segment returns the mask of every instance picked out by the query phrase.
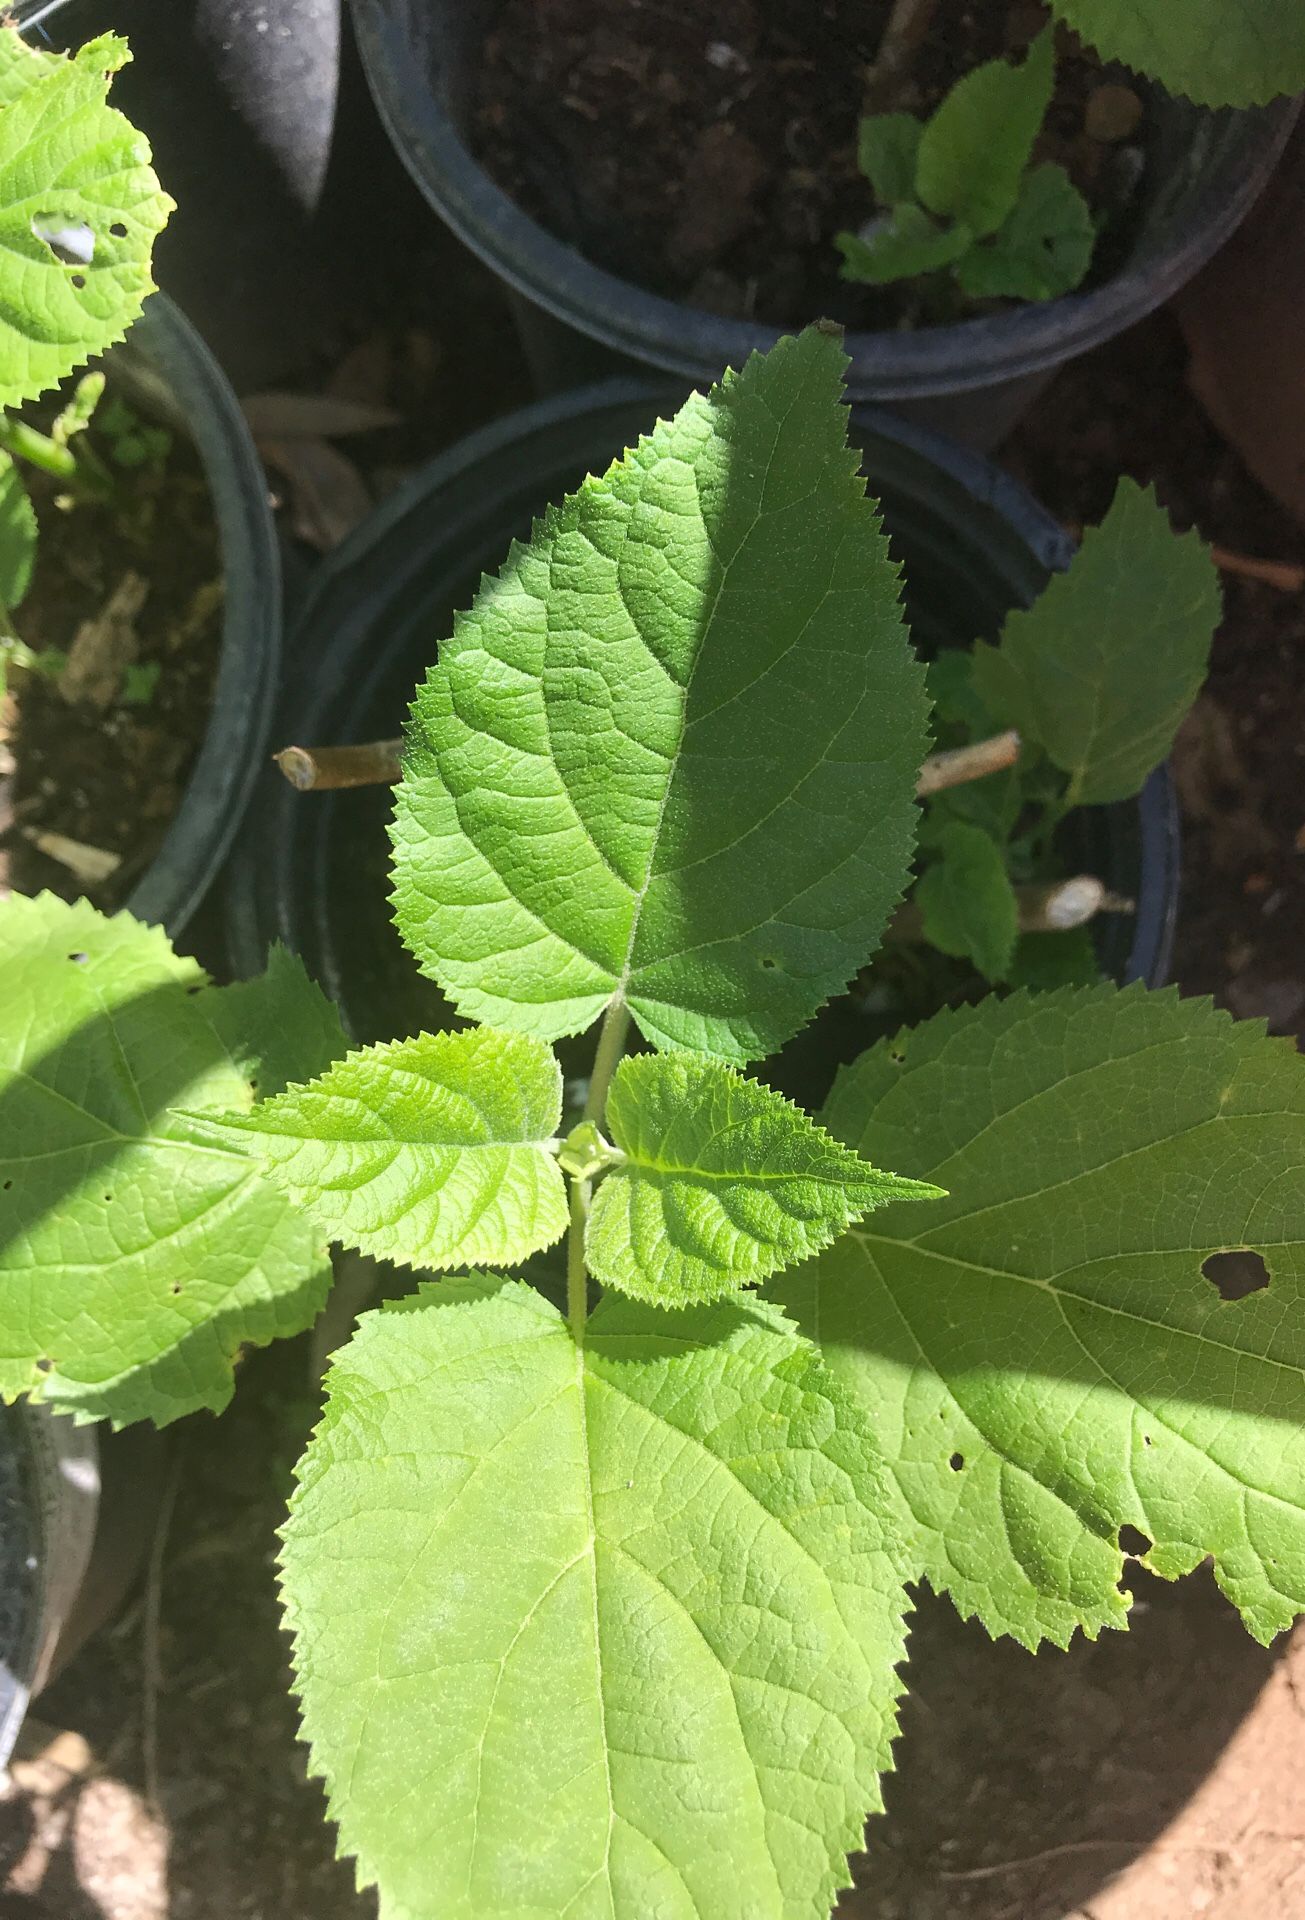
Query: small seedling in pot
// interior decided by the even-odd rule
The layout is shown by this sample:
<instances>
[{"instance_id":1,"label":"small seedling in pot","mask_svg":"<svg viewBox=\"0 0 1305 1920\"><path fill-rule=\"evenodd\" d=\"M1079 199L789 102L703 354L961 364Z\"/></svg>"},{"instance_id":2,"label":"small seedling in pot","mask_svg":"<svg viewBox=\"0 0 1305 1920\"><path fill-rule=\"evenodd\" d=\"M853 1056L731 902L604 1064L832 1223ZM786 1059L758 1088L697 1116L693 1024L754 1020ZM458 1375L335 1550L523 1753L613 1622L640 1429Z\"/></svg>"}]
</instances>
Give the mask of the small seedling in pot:
<instances>
[{"instance_id":1,"label":"small seedling in pot","mask_svg":"<svg viewBox=\"0 0 1305 1920\"><path fill-rule=\"evenodd\" d=\"M398 929L466 1025L349 1052L324 998L280 950L262 979L216 989L155 930L41 897L0 911L0 1392L119 1422L223 1405L238 1348L305 1328L324 1298L328 1240L413 1269L409 1290L361 1320L329 1370L325 1412L299 1464L280 1568L306 1733L342 1839L388 1920L484 1920L501 1915L817 1920L831 1908L891 1757L912 1580L1029 1647L1127 1625L1126 1554L1172 1580L1205 1560L1252 1632L1266 1642L1305 1609L1305 1193L1305 1066L1292 1048L1195 1000L1106 984L986 997L871 1047L813 1119L746 1070L785 1044L873 953L908 884L930 700L900 612L900 577L846 441L838 342L812 329L699 395L536 524L445 637L411 708L393 824ZM1101 649L1071 624L1047 641L1039 613L1067 578L975 661L974 687L1039 745L1068 805L1117 797L1164 751L1198 670L1185 610L1144 626L1137 664L1123 665L1126 587ZM597 1029L583 1118L567 1125L556 1041ZM1264 1261L1269 1287L1231 1302L1215 1276L1230 1249ZM1170 586L1209 607L1201 548L1180 542ZM1161 533L1149 502L1117 502L1140 559ZM565 1305L513 1273L556 1250ZM1077 564L1088 576L1117 535L1101 530Z\"/></svg>"},{"instance_id":2,"label":"small seedling in pot","mask_svg":"<svg viewBox=\"0 0 1305 1920\"><path fill-rule=\"evenodd\" d=\"M51 673L59 656L30 648L19 638L13 618L29 587L37 546L37 519L15 460L30 462L58 482L69 500L104 500L112 496L113 480L86 432L103 393L104 375L96 370L83 376L46 431L13 411L49 390L123 336L152 287L150 268L153 243L172 209L149 163L149 145L124 116L106 104L112 76L130 56L124 40L104 35L70 58L34 49L10 26L0 27L0 170L23 191L2 213L6 223L0 270L0 674L9 663Z\"/></svg>"},{"instance_id":3,"label":"small seedling in pot","mask_svg":"<svg viewBox=\"0 0 1305 1920\"><path fill-rule=\"evenodd\" d=\"M1019 66L997 59L974 69L955 85L926 123L902 112L868 115L860 125L858 159L883 211L860 232L837 235L845 279L877 285L929 275L945 275L969 298L1049 299L1068 292L1082 281L1090 265L1095 235L1090 209L1062 166L1031 161L1052 94L1055 61L1053 27L1038 35Z\"/></svg>"}]
</instances>

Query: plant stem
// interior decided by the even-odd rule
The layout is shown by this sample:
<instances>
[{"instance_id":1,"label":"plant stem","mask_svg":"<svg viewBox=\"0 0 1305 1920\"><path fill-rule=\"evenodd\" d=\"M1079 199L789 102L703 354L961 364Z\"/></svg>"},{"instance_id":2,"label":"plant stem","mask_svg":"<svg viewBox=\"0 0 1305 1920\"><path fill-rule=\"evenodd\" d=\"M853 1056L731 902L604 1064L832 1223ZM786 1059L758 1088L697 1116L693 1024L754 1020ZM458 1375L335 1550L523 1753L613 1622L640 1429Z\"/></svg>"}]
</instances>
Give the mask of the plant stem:
<instances>
[{"instance_id":1,"label":"plant stem","mask_svg":"<svg viewBox=\"0 0 1305 1920\"><path fill-rule=\"evenodd\" d=\"M61 444L24 421L7 414L0 414L0 449L37 467L65 485L72 494L84 500L101 503L112 499L114 491L112 477L89 448L77 453L69 444Z\"/></svg>"},{"instance_id":2,"label":"plant stem","mask_svg":"<svg viewBox=\"0 0 1305 1920\"><path fill-rule=\"evenodd\" d=\"M604 1121L607 1092L625 1047L629 1024L629 1010L623 999L617 996L609 1003L600 1032L584 1114L584 1118L601 1127Z\"/></svg>"},{"instance_id":3,"label":"plant stem","mask_svg":"<svg viewBox=\"0 0 1305 1920\"><path fill-rule=\"evenodd\" d=\"M916 50L927 36L937 10L938 0L896 0L883 33L874 63L867 71L863 110L869 114L893 103L890 96Z\"/></svg>"},{"instance_id":4,"label":"plant stem","mask_svg":"<svg viewBox=\"0 0 1305 1920\"><path fill-rule=\"evenodd\" d=\"M935 792L972 781L1014 765L1020 752L1020 737L1016 731L1011 730L953 750L936 753L925 760L916 787L916 797L924 797Z\"/></svg>"},{"instance_id":5,"label":"plant stem","mask_svg":"<svg viewBox=\"0 0 1305 1920\"><path fill-rule=\"evenodd\" d=\"M291 785L300 791L335 790L378 784L393 784L400 776L403 739L395 738L352 745L311 748L290 745L271 756Z\"/></svg>"},{"instance_id":6,"label":"plant stem","mask_svg":"<svg viewBox=\"0 0 1305 1920\"><path fill-rule=\"evenodd\" d=\"M569 1183L570 1219L567 1246L567 1313L573 1336L578 1343L582 1340L587 1314L587 1288L588 1280L584 1247L591 1194L591 1183L589 1179L572 1178Z\"/></svg>"},{"instance_id":7,"label":"plant stem","mask_svg":"<svg viewBox=\"0 0 1305 1920\"><path fill-rule=\"evenodd\" d=\"M587 1270L585 1262L585 1234L592 1190L591 1179L572 1176L569 1181L569 1227L567 1245L567 1310L572 1333L578 1344L582 1340L587 1313ZM607 1005L594 1058L584 1118L599 1126L603 1121L608 1090L624 1049L629 1027L629 1009L619 994Z\"/></svg>"}]
</instances>

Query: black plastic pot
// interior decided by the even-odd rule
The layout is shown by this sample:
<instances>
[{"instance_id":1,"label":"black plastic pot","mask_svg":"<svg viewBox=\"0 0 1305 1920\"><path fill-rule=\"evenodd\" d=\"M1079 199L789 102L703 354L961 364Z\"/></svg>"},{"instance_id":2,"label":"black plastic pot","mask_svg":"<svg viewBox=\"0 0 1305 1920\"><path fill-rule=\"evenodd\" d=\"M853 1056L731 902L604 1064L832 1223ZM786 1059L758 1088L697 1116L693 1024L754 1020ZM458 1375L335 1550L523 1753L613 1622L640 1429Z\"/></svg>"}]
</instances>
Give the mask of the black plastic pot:
<instances>
[{"instance_id":1,"label":"black plastic pot","mask_svg":"<svg viewBox=\"0 0 1305 1920\"><path fill-rule=\"evenodd\" d=\"M128 337L110 356L114 378L127 386L140 410L193 438L201 460L217 521L226 594L222 645L209 727L182 801L159 851L126 901L128 911L177 935L186 927L226 856L264 755L280 662L281 620L278 552L263 473L233 393L202 341L174 305L156 295ZM115 1433L21 1405L0 1411L0 1768L8 1758L29 1699L120 1600L147 1551L161 1484L162 1451L158 1436L144 1428Z\"/></svg>"},{"instance_id":2,"label":"black plastic pot","mask_svg":"<svg viewBox=\"0 0 1305 1920\"><path fill-rule=\"evenodd\" d=\"M1250 112L1208 111L1158 93L1144 202L1130 256L1120 271L1094 289L951 326L888 334L848 333L849 393L855 402L889 403L903 415L981 447L993 446L1015 422L1058 366L1144 317L1190 279L1242 219L1266 180L1299 109L1294 99ZM487 18L486 0L352 0L358 40L380 112L402 157L431 205L471 249L541 314L625 357L703 383L774 343L775 328L722 318L653 294L594 266L523 213L474 159L466 139L474 61ZM531 321L524 330L527 349L544 382L607 371L556 328Z\"/></svg>"},{"instance_id":3,"label":"black plastic pot","mask_svg":"<svg viewBox=\"0 0 1305 1920\"><path fill-rule=\"evenodd\" d=\"M160 849L124 904L139 919L164 925L175 938L187 924L224 861L265 754L270 717L280 670L281 630L280 560L265 477L233 391L201 339L174 304L155 294L123 344L110 356L114 375L125 380L141 409L192 439L201 460L217 523L225 594L222 643L209 726L180 805Z\"/></svg>"},{"instance_id":4,"label":"black plastic pot","mask_svg":"<svg viewBox=\"0 0 1305 1920\"><path fill-rule=\"evenodd\" d=\"M470 603L483 569L496 567L536 514L589 471L601 469L675 400L664 391L623 381L546 401L486 428L419 472L323 565L295 626L285 695L275 722L279 741L311 745L393 736L456 610ZM258 791L229 873L227 926L233 970L241 976L260 970L273 938L300 952L360 1042L446 1025L451 1013L437 987L419 975L390 921L387 823L393 798L387 788L305 796L269 771ZM905 571L912 632L923 653L994 634L1011 606L1030 603L1073 550L1063 531L1011 480L982 459L877 413L855 420L867 473ZM1103 921L1102 962L1115 976L1161 984L1168 965L1178 885L1178 819L1167 775L1155 774L1138 804L1080 811L1069 856L1138 901L1137 918ZM818 1102L838 1060L855 1057L877 1034L846 999L831 1005L777 1064L779 1083Z\"/></svg>"}]
</instances>

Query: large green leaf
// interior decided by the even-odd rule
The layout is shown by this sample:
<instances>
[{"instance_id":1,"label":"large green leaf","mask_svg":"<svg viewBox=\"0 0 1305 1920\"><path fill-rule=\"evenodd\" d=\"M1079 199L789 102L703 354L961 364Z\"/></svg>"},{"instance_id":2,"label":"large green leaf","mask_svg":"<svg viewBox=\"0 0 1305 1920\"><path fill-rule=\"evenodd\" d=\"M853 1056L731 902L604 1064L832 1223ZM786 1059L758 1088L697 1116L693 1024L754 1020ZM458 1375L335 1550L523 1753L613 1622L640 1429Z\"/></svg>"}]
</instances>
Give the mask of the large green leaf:
<instances>
[{"instance_id":1,"label":"large green leaf","mask_svg":"<svg viewBox=\"0 0 1305 1920\"><path fill-rule=\"evenodd\" d=\"M1067 573L1056 575L1031 609L1010 613L998 648L979 642L974 649L974 679L982 700L999 719L1043 747L1054 763L1071 776L1070 804L1111 802L1136 794L1150 771L1166 756L1180 723L1205 678L1211 641L1222 611L1218 575L1208 550L1195 530L1177 536L1152 490L1123 478L1101 526L1088 531Z\"/></svg>"},{"instance_id":2,"label":"large green leaf","mask_svg":"<svg viewBox=\"0 0 1305 1920\"><path fill-rule=\"evenodd\" d=\"M1265 103L1278 95L1305 91L1305 12L1295 0L1049 0L1052 9L1108 60L1120 60L1162 83L1165 88L1205 105L1245 107Z\"/></svg>"},{"instance_id":3,"label":"large green leaf","mask_svg":"<svg viewBox=\"0 0 1305 1920\"><path fill-rule=\"evenodd\" d=\"M153 286L150 265L154 241L173 207L151 168L149 144L122 114L106 105L111 76L130 57L124 40L106 34L71 58L35 51L10 27L0 31L0 406L10 406L41 393L123 336Z\"/></svg>"},{"instance_id":4,"label":"large green leaf","mask_svg":"<svg viewBox=\"0 0 1305 1920\"><path fill-rule=\"evenodd\" d=\"M1051 97L1054 77L1054 31L1048 26L1034 41L1018 67L997 59L973 69L955 84L925 127L918 149L916 182L920 200L933 213L963 222L977 238L999 229L1016 205L1022 180Z\"/></svg>"},{"instance_id":5,"label":"large green leaf","mask_svg":"<svg viewBox=\"0 0 1305 1920\"><path fill-rule=\"evenodd\" d=\"M566 1188L551 1144L562 1116L561 1070L549 1049L527 1036L476 1029L417 1037L354 1051L309 1086L296 1086L247 1114L207 1124L206 1136L227 1136L254 1156L266 1176L333 1239L394 1262L431 1267L515 1262L559 1239L567 1226Z\"/></svg>"},{"instance_id":6,"label":"large green leaf","mask_svg":"<svg viewBox=\"0 0 1305 1920\"><path fill-rule=\"evenodd\" d=\"M1173 1579L1213 1554L1216 1577L1257 1637L1267 1640L1305 1607L1305 1065L1290 1044L1177 995L1100 987L982 1002L874 1049L840 1077L825 1117L834 1132L869 1157L947 1186L951 1197L927 1209L888 1209L773 1288L820 1338L827 1363L859 1399L887 1451L919 1535L919 1568L965 1612L1030 1644L1125 1622L1119 1529L1135 1527L1152 1542L1144 1563ZM1244 1249L1267 1262L1267 1288L1225 1300L1210 1255Z\"/></svg>"},{"instance_id":7,"label":"large green leaf","mask_svg":"<svg viewBox=\"0 0 1305 1920\"><path fill-rule=\"evenodd\" d=\"M968 958L987 979L996 983L1006 978L1014 953L1018 924L1017 903L1002 851L987 831L961 820L944 821L933 840L940 856L925 869L913 896L922 917L925 938L948 955Z\"/></svg>"},{"instance_id":8,"label":"large green leaf","mask_svg":"<svg viewBox=\"0 0 1305 1920\"><path fill-rule=\"evenodd\" d=\"M685 1054L635 1056L622 1062L607 1098L606 1121L626 1159L602 1179L596 1191L585 1244L594 1278L635 1297L671 1306L713 1300L800 1260L831 1242L849 1223L890 1199L936 1198L936 1190L877 1171L836 1142L784 1096L716 1062Z\"/></svg>"},{"instance_id":9,"label":"large green leaf","mask_svg":"<svg viewBox=\"0 0 1305 1920\"><path fill-rule=\"evenodd\" d=\"M254 1098L245 1055L235 1060L219 1035L223 990L209 987L196 963L174 956L163 934L120 915L107 920L87 904L14 896L0 908L0 1392L8 1399L23 1393L80 1416L165 1421L200 1407L221 1408L230 1397L236 1350L299 1331L314 1319L330 1279L324 1245L242 1153L205 1145L179 1108L215 1111L248 1107ZM289 1008L289 960L275 982L278 1003ZM313 1073L323 1060L309 1051L298 1071ZM312 1000L318 993L299 972L299 993Z\"/></svg>"},{"instance_id":10,"label":"large green leaf","mask_svg":"<svg viewBox=\"0 0 1305 1920\"><path fill-rule=\"evenodd\" d=\"M964 292L972 298L1004 297L1034 301L1055 298L1074 290L1083 279L1091 262L1096 233L1089 205L1061 166L1047 163L1030 169L1021 180L1016 204L1001 226L987 241L970 249L957 264L957 279Z\"/></svg>"},{"instance_id":11,"label":"large green leaf","mask_svg":"<svg viewBox=\"0 0 1305 1920\"><path fill-rule=\"evenodd\" d=\"M824 1920L890 1756L904 1603L879 1460L859 1416L774 1310L751 1301L672 1315L607 1297L579 1350L559 1314L519 1282L428 1284L414 1299L365 1318L328 1376L328 1408L303 1460L284 1540L283 1587L308 1740L363 1882L379 1882L384 1920L505 1920L508 1915L604 1920Z\"/></svg>"},{"instance_id":12,"label":"large green leaf","mask_svg":"<svg viewBox=\"0 0 1305 1920\"><path fill-rule=\"evenodd\" d=\"M689 1045L742 1062L774 1051L871 953L906 876L915 814L912 792L925 747L922 673L910 653L898 604L898 574L846 443L839 342L814 329L750 360L544 518L462 617L414 704L395 825L398 925L420 960L471 1017L553 1038L586 1028L613 998L627 999L643 1032L660 1045Z\"/></svg>"}]
</instances>

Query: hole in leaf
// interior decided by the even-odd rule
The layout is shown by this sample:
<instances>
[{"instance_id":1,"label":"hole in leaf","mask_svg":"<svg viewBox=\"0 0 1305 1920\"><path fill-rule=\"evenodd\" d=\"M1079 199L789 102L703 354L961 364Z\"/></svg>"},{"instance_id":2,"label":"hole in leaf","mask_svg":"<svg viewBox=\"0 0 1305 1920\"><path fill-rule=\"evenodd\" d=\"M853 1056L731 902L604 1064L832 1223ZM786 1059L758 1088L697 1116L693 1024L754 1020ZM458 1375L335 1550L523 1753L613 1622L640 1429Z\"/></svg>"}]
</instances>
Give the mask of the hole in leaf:
<instances>
[{"instance_id":1,"label":"hole in leaf","mask_svg":"<svg viewBox=\"0 0 1305 1920\"><path fill-rule=\"evenodd\" d=\"M1118 1543L1121 1551L1130 1557L1141 1558L1151 1551L1153 1543L1141 1530L1130 1524L1126 1523L1119 1528Z\"/></svg>"},{"instance_id":2,"label":"hole in leaf","mask_svg":"<svg viewBox=\"0 0 1305 1920\"><path fill-rule=\"evenodd\" d=\"M959 1452L953 1452L948 1463L952 1471L961 1471L964 1467L965 1463L964 1456Z\"/></svg>"},{"instance_id":3,"label":"hole in leaf","mask_svg":"<svg viewBox=\"0 0 1305 1920\"><path fill-rule=\"evenodd\" d=\"M1266 1263L1257 1252L1246 1248L1213 1253L1202 1263L1202 1274L1216 1289L1225 1303L1235 1302L1269 1286L1270 1276Z\"/></svg>"},{"instance_id":4,"label":"hole in leaf","mask_svg":"<svg viewBox=\"0 0 1305 1920\"><path fill-rule=\"evenodd\" d=\"M3 1181L3 1186L0 1190L7 1191L11 1190L13 1186L13 1182L12 1178L8 1178Z\"/></svg>"},{"instance_id":5,"label":"hole in leaf","mask_svg":"<svg viewBox=\"0 0 1305 1920\"><path fill-rule=\"evenodd\" d=\"M774 970L778 965L777 960L772 957L762 957L760 964L763 970Z\"/></svg>"},{"instance_id":6,"label":"hole in leaf","mask_svg":"<svg viewBox=\"0 0 1305 1920\"><path fill-rule=\"evenodd\" d=\"M120 239L127 237L128 230L124 222L116 221L110 225L109 233L114 237Z\"/></svg>"},{"instance_id":7,"label":"hole in leaf","mask_svg":"<svg viewBox=\"0 0 1305 1920\"><path fill-rule=\"evenodd\" d=\"M67 955L69 961L80 964L85 963L88 957L87 953L83 951L75 951Z\"/></svg>"},{"instance_id":8,"label":"hole in leaf","mask_svg":"<svg viewBox=\"0 0 1305 1920\"><path fill-rule=\"evenodd\" d=\"M102 1196L105 1203L111 1203L113 1199L112 1194L107 1193Z\"/></svg>"},{"instance_id":9,"label":"hole in leaf","mask_svg":"<svg viewBox=\"0 0 1305 1920\"><path fill-rule=\"evenodd\" d=\"M179 1282L174 1282L171 1286L170 1290L173 1295L180 1295L182 1291L182 1284Z\"/></svg>"},{"instance_id":10,"label":"hole in leaf","mask_svg":"<svg viewBox=\"0 0 1305 1920\"><path fill-rule=\"evenodd\" d=\"M71 276L71 283L75 289L83 289L86 285L86 278L84 274L74 272Z\"/></svg>"},{"instance_id":11,"label":"hole in leaf","mask_svg":"<svg viewBox=\"0 0 1305 1920\"><path fill-rule=\"evenodd\" d=\"M35 237L43 242L58 261L66 265L88 265L93 260L95 243L94 231L86 222L73 220L54 213L39 213L31 218L31 229Z\"/></svg>"},{"instance_id":12,"label":"hole in leaf","mask_svg":"<svg viewBox=\"0 0 1305 1920\"><path fill-rule=\"evenodd\" d=\"M890 1060L895 1064L898 1065L904 1064L906 1057L904 1051L897 1048L890 1048L889 1053Z\"/></svg>"},{"instance_id":13,"label":"hole in leaf","mask_svg":"<svg viewBox=\"0 0 1305 1920\"><path fill-rule=\"evenodd\" d=\"M35 1369L38 1373L45 1374L49 1372L53 1366L53 1361L47 1357L40 1357L35 1362Z\"/></svg>"},{"instance_id":14,"label":"hole in leaf","mask_svg":"<svg viewBox=\"0 0 1305 1920\"><path fill-rule=\"evenodd\" d=\"M1143 1442L1144 1446L1150 1447L1153 1443L1151 1435L1143 1435Z\"/></svg>"}]
</instances>

